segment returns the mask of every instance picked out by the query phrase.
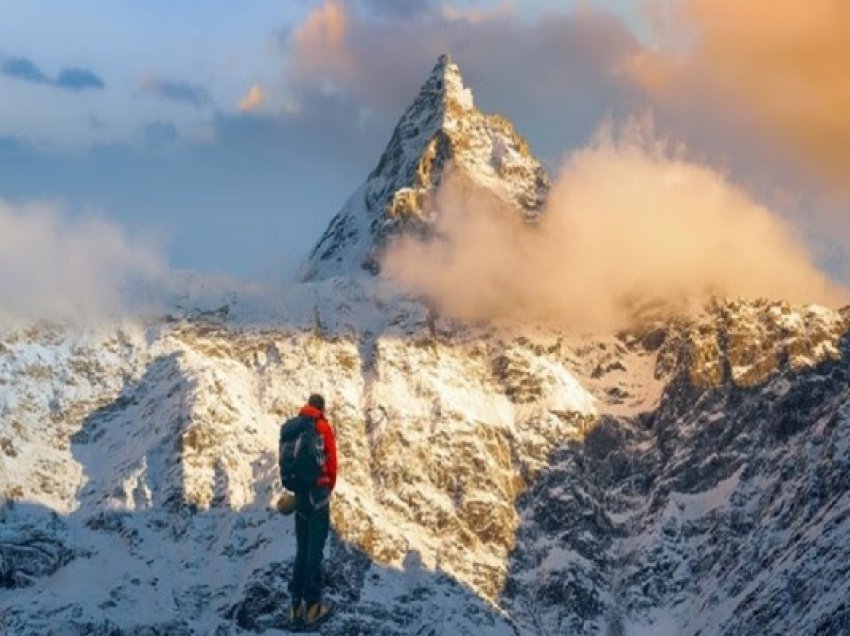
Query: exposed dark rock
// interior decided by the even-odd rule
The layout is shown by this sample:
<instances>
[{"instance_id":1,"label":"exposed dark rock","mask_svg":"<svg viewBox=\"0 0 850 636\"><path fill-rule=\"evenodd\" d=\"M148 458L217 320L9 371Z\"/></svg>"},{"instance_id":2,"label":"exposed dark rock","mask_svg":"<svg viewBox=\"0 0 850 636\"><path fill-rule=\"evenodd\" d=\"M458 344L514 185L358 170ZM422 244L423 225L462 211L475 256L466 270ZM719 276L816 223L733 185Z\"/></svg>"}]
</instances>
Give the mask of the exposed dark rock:
<instances>
[{"instance_id":1,"label":"exposed dark rock","mask_svg":"<svg viewBox=\"0 0 850 636\"><path fill-rule=\"evenodd\" d=\"M33 585L43 578L51 575L74 558L75 554L53 533L39 528L29 527L0 530L0 588L15 588Z\"/></svg>"}]
</instances>

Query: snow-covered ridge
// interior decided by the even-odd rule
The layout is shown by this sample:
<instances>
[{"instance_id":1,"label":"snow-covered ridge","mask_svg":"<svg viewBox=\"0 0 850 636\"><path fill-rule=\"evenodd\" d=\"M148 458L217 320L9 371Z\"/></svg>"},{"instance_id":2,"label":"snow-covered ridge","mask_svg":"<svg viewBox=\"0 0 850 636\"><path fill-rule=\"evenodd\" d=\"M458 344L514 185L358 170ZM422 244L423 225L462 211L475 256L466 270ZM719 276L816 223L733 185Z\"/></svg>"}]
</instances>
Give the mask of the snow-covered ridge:
<instances>
[{"instance_id":1,"label":"snow-covered ridge","mask_svg":"<svg viewBox=\"0 0 850 636\"><path fill-rule=\"evenodd\" d=\"M602 633L673 624L677 633L752 632L765 611L773 612L769 631L787 626L797 633L841 633L840 601L849 591L836 568L848 561L848 438L846 315L818 308L763 302L721 302L700 315L614 336L578 336L528 328L522 333L445 322L414 301L388 297L370 282L343 286L332 280L299 292L307 301L279 314L277 327L243 320L237 300L228 311L87 332L47 323L6 331L0 341L0 485L4 501L0 534L0 627L9 632L46 633L56 625L96 633L159 625L162 633L227 633L279 626L292 547L291 522L270 510L278 489L275 460L277 427L313 389L327 393L340 447L342 472L333 510L334 541L330 549L331 595L345 606L332 633L355 629L395 634L433 628L453 633ZM817 601L808 582L795 614L784 609L778 562L789 576L835 582ZM812 555L794 550L799 532L810 532Z\"/></svg>"},{"instance_id":2,"label":"snow-covered ridge","mask_svg":"<svg viewBox=\"0 0 850 636\"><path fill-rule=\"evenodd\" d=\"M497 115L484 115L474 105L471 90L464 85L459 67L445 54L439 60L417 96L400 119L377 165L361 188L348 200L316 244L302 270L302 278L307 280L339 275L355 276L365 271L377 273L382 252L390 238L401 232L414 232L425 236L436 217L435 194L447 174L454 173L490 192L525 217L532 218L540 212L549 189L548 176L509 121Z\"/></svg>"},{"instance_id":3,"label":"snow-covered ridge","mask_svg":"<svg viewBox=\"0 0 850 636\"><path fill-rule=\"evenodd\" d=\"M355 285L341 298L331 281L324 289L332 294L307 326L299 315L277 328L238 326L239 310L201 313L197 319L124 326L114 331L82 332L47 323L5 332L0 353L0 400L5 534L0 532L1 578L16 589L49 575L49 584L21 592L45 612L19 619L34 629L69 600L63 589L69 577L87 577L89 570L105 571L89 600L75 599L73 613L125 625L152 621L151 604L160 604L159 593L128 595L134 580L181 579L172 592L183 604L216 603L200 614L161 607L155 612L202 627L244 600L245 589L231 589L232 582L252 576L256 550L246 563L243 542L281 551L266 560L285 558L293 538L269 509L279 488L275 474L278 423L296 411L309 391L321 389L333 400L330 414L338 435L343 468L334 506L334 526L339 537L391 572L415 561L424 572L440 572L479 591L458 603L475 605L498 593L518 516L512 503L523 478L544 466L547 452L562 438L580 434L594 401L557 357L500 341L485 346L471 336L455 335L423 307L398 299L381 314L372 295L364 304ZM203 549L205 534L196 528L178 540L169 533L188 512L209 519L222 543L213 557ZM180 557L172 564L151 563L150 552L173 540ZM60 513L56 532L41 540L42 519L53 511ZM123 598L114 612L102 609L103 593ZM241 518L253 529L247 534L224 529ZM217 587L198 593L222 569L228 572ZM115 547L110 535L133 537L128 545ZM4 626L19 625L15 609ZM413 369L430 370L409 383ZM124 564L116 570L106 563L116 559ZM30 549L40 541L38 557Z\"/></svg>"}]
</instances>

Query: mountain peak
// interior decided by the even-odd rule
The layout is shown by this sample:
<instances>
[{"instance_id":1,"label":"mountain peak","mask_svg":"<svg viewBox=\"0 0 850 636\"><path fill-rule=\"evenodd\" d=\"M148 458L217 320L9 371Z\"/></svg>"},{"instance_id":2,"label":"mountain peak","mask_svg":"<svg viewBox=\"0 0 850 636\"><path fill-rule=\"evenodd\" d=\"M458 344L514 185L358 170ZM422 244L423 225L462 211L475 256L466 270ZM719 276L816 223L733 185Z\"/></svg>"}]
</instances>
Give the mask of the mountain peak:
<instances>
[{"instance_id":1,"label":"mountain peak","mask_svg":"<svg viewBox=\"0 0 850 636\"><path fill-rule=\"evenodd\" d=\"M484 189L529 220L542 210L549 187L548 177L537 159L532 156L526 143L507 119L497 115L485 115L475 107L472 91L465 86L460 69L448 54L442 54L411 104L402 115L382 156L364 184L351 196L317 243L301 270L302 280L379 272L381 258L387 244L394 236L408 232L428 237L439 214L435 196L446 173L459 173L474 185Z\"/></svg>"},{"instance_id":2,"label":"mountain peak","mask_svg":"<svg viewBox=\"0 0 850 636\"><path fill-rule=\"evenodd\" d=\"M448 104L456 105L460 111L470 110L474 108L474 102L471 89L465 87L462 75L459 67L448 54L443 53L439 58L430 75L420 90L420 96L436 96L445 113Z\"/></svg>"}]
</instances>

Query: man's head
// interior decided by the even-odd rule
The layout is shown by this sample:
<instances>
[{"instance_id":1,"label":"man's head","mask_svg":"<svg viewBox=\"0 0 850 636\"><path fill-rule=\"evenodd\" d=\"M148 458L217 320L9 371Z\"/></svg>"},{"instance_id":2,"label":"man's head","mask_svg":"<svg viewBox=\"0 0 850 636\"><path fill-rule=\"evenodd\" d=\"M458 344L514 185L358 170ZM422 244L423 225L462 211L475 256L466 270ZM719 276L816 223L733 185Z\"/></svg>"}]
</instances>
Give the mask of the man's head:
<instances>
[{"instance_id":1,"label":"man's head","mask_svg":"<svg viewBox=\"0 0 850 636\"><path fill-rule=\"evenodd\" d=\"M325 402L323 396L319 394L314 393L309 396L308 401L308 405L312 406L320 411L324 412L325 406Z\"/></svg>"}]
</instances>

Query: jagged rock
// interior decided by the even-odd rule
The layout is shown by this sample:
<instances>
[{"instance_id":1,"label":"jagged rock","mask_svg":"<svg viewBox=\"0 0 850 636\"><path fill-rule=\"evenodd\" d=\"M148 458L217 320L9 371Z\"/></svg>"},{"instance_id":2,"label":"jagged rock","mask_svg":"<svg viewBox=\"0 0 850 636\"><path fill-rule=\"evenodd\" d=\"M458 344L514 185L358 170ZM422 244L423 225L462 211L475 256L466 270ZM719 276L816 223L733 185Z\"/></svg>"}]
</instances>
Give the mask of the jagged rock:
<instances>
[{"instance_id":1,"label":"jagged rock","mask_svg":"<svg viewBox=\"0 0 850 636\"><path fill-rule=\"evenodd\" d=\"M387 147L365 184L346 202L315 246L302 269L302 279L309 280L338 275L354 275L363 270L377 274L382 252L391 238L403 232L427 237L437 215L436 190L449 174L458 175L474 184L478 184L513 208L524 218L534 219L542 209L549 189L549 181L544 169L530 153L528 146L508 120L497 115L484 115L474 106L472 92L465 87L459 67L445 54L439 60L414 101L399 120Z\"/></svg>"},{"instance_id":2,"label":"jagged rock","mask_svg":"<svg viewBox=\"0 0 850 636\"><path fill-rule=\"evenodd\" d=\"M689 379L693 385L702 389L713 388L728 380L739 387L753 387L762 384L786 363L795 371L803 371L829 360L836 360L840 357L839 342L850 325L847 316L812 306L802 311L793 310L787 303L761 300L754 303L728 302L716 305L713 311L691 327L687 337L689 345L686 355Z\"/></svg>"},{"instance_id":3,"label":"jagged rock","mask_svg":"<svg viewBox=\"0 0 850 636\"><path fill-rule=\"evenodd\" d=\"M0 588L14 588L30 586L38 583L39 579L50 576L74 557L74 553L50 533L33 528L27 533L17 533L17 536L11 537L4 531L0 537Z\"/></svg>"},{"instance_id":4,"label":"jagged rock","mask_svg":"<svg viewBox=\"0 0 850 636\"><path fill-rule=\"evenodd\" d=\"M53 627L47 633L51 636L194 636L195 632L183 621L164 622L127 629L123 629L110 621L100 623L69 621Z\"/></svg>"}]
</instances>

